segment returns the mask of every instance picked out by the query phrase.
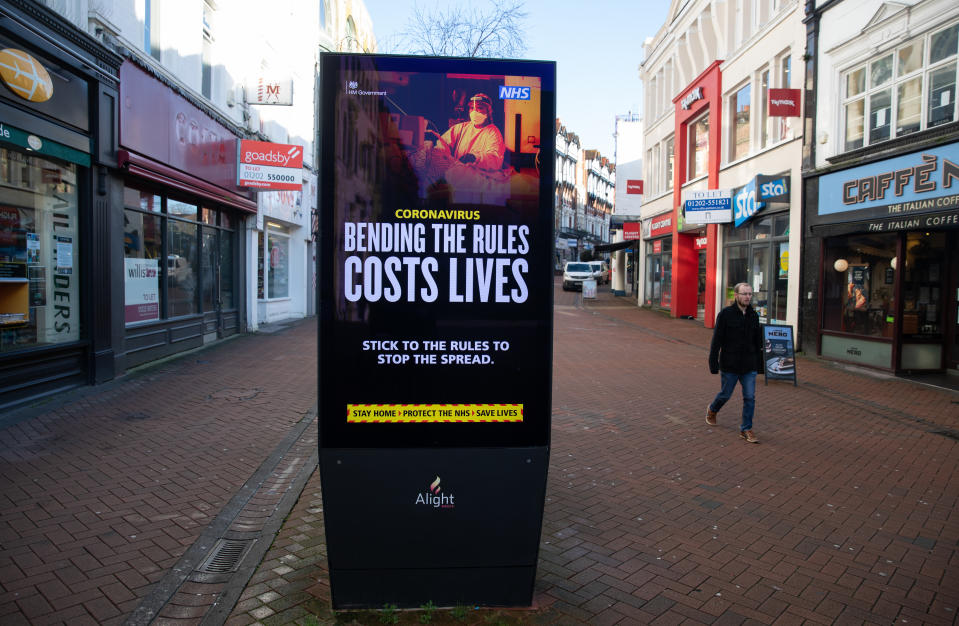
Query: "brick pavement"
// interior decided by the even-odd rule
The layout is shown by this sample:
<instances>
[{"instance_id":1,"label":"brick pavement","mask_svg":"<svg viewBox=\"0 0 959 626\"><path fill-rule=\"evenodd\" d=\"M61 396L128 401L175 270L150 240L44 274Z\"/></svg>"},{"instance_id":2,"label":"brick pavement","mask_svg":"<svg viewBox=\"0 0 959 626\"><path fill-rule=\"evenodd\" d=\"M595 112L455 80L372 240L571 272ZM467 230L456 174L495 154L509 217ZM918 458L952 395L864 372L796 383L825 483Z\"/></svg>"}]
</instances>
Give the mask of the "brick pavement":
<instances>
[{"instance_id":1,"label":"brick pavement","mask_svg":"<svg viewBox=\"0 0 959 626\"><path fill-rule=\"evenodd\" d=\"M642 624L955 623L959 601L959 441L959 394L803 357L798 359L799 387L781 382L759 385L755 430L763 442L753 446L738 439L739 392L720 414L717 428L704 424L705 406L718 389L718 378L709 375L705 365L711 331L696 323L641 309L602 290L597 300L583 303L580 294L556 291L552 452L534 610L471 611L466 623ZM227 623L232 624L380 623L374 613L333 614L330 610L319 477L315 473ZM399 623L417 623L422 613L403 614ZM434 623L459 623L447 613Z\"/></svg>"},{"instance_id":2,"label":"brick pavement","mask_svg":"<svg viewBox=\"0 0 959 626\"><path fill-rule=\"evenodd\" d=\"M640 309L604 289L597 300L583 303L579 294L556 291L552 454L534 610L471 612L466 622L583 623L954 623L959 605L959 526L956 518L959 493L959 394L858 372L808 358L799 358L799 388L782 382L759 385L756 430L762 441L757 447L737 439L737 397L720 414L718 427L706 427L702 414L719 384L704 368L710 333L699 324ZM315 325L308 320L277 335L244 337L94 389L73 394L0 433L0 623L118 623L139 606L277 444L315 403ZM229 618L229 623L331 623L319 478L315 473ZM339 619L378 624L373 614L350 614ZM418 614L406 614L401 623L418 623Z\"/></svg>"},{"instance_id":3,"label":"brick pavement","mask_svg":"<svg viewBox=\"0 0 959 626\"><path fill-rule=\"evenodd\" d=\"M144 600L281 441L315 404L316 320L308 318L276 334L245 336L142 370L102 386L67 392L45 405L2 417L6 426L0 430L0 624L120 623Z\"/></svg>"}]
</instances>

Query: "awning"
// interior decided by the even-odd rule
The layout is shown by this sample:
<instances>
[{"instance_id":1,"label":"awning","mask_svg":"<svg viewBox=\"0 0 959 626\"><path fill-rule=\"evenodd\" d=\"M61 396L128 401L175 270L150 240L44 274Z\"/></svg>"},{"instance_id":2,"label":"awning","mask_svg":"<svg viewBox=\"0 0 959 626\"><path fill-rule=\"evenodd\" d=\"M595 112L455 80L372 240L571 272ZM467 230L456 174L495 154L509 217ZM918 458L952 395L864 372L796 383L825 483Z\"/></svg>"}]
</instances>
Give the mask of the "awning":
<instances>
[{"instance_id":1,"label":"awning","mask_svg":"<svg viewBox=\"0 0 959 626\"><path fill-rule=\"evenodd\" d=\"M133 152L121 149L118 154L119 167L125 168L129 173L157 183L193 194L212 201L227 205L246 212L255 214L257 210L256 202L191 175Z\"/></svg>"},{"instance_id":2,"label":"awning","mask_svg":"<svg viewBox=\"0 0 959 626\"><path fill-rule=\"evenodd\" d=\"M614 243L595 245L594 250L598 252L610 252L636 246L640 240L627 240Z\"/></svg>"}]
</instances>

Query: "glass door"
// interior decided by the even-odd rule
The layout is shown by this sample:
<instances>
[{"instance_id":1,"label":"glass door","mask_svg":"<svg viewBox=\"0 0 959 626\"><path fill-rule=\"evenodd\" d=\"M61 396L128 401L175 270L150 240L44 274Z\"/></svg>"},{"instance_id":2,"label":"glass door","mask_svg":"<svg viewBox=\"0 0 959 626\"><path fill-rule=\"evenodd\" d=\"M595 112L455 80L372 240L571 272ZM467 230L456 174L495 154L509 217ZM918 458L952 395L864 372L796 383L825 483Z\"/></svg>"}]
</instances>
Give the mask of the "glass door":
<instances>
[{"instance_id":1,"label":"glass door","mask_svg":"<svg viewBox=\"0 0 959 626\"><path fill-rule=\"evenodd\" d=\"M753 296L752 303L759 316L761 323L768 323L769 299L769 243L751 245L751 260L747 281L753 289Z\"/></svg>"},{"instance_id":2,"label":"glass door","mask_svg":"<svg viewBox=\"0 0 959 626\"><path fill-rule=\"evenodd\" d=\"M902 341L900 353L900 368L904 370L941 370L943 366L945 338L944 325L944 310L951 294L945 293L947 268L945 254L946 234L942 232L925 233L920 231L907 233L906 238L905 270L901 289L902 297Z\"/></svg>"},{"instance_id":3,"label":"glass door","mask_svg":"<svg viewBox=\"0 0 959 626\"><path fill-rule=\"evenodd\" d=\"M203 227L201 235L201 301L203 313L208 316L212 313L215 317L215 328L219 329L221 325L220 313L221 309L220 286L220 254L218 248L218 232L215 228Z\"/></svg>"}]
</instances>

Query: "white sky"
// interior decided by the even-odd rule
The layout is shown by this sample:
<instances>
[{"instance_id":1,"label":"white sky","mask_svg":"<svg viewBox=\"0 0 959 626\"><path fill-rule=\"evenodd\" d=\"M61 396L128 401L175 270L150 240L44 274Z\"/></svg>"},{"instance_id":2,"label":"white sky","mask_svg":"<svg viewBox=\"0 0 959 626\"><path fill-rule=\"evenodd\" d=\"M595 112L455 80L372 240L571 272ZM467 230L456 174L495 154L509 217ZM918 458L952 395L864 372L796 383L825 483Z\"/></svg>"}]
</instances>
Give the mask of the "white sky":
<instances>
[{"instance_id":1,"label":"white sky","mask_svg":"<svg viewBox=\"0 0 959 626\"><path fill-rule=\"evenodd\" d=\"M578 134L584 148L599 149L604 156L614 159L615 115L640 112L642 98L638 70L642 57L642 42L656 33L664 21L669 7L669 0L526 0L527 59L557 61L557 113L567 129ZM404 30L415 0L365 0L378 41ZM420 8L433 7L435 0L418 0Z\"/></svg>"}]
</instances>

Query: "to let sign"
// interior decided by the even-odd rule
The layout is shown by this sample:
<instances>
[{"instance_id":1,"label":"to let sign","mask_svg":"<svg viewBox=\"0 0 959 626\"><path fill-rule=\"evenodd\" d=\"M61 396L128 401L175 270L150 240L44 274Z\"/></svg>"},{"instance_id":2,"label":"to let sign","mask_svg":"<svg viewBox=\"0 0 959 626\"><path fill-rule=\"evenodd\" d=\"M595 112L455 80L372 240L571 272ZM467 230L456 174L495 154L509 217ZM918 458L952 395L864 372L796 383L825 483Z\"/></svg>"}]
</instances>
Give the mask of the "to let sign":
<instances>
[{"instance_id":1,"label":"to let sign","mask_svg":"<svg viewBox=\"0 0 959 626\"><path fill-rule=\"evenodd\" d=\"M768 90L769 106L769 115L776 117L799 117L801 114L801 89L790 89L772 88Z\"/></svg>"},{"instance_id":2,"label":"to let sign","mask_svg":"<svg viewBox=\"0 0 959 626\"><path fill-rule=\"evenodd\" d=\"M252 187L264 190L285 190L298 191L302 189L303 148L298 145L280 144L239 139L237 154L237 186Z\"/></svg>"}]
</instances>

